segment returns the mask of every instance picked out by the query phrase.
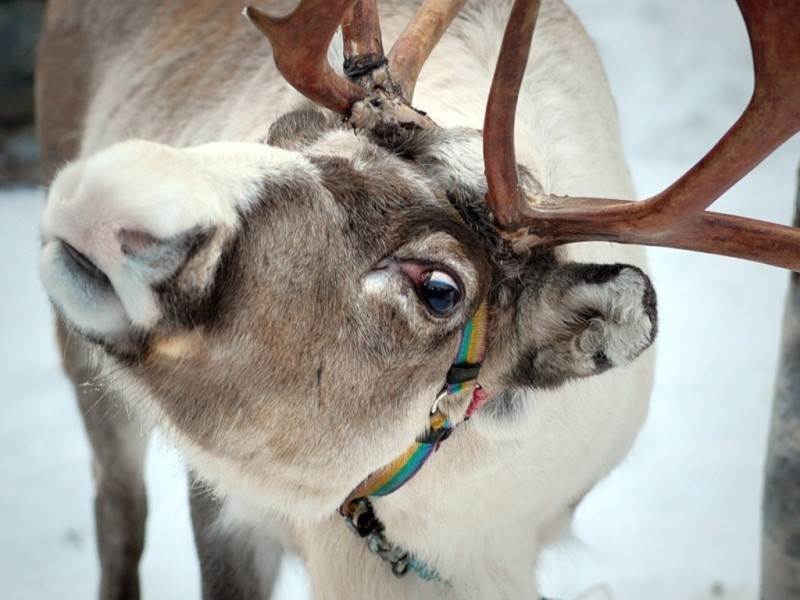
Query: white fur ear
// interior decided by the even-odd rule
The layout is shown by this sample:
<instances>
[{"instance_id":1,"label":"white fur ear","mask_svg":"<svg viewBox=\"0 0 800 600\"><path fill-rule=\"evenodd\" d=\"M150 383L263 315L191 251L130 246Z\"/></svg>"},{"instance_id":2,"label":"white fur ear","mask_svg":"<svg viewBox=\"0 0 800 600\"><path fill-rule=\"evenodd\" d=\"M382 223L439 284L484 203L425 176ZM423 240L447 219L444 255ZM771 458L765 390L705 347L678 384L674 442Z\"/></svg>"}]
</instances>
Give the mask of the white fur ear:
<instances>
[{"instance_id":1,"label":"white fur ear","mask_svg":"<svg viewBox=\"0 0 800 600\"><path fill-rule=\"evenodd\" d=\"M648 298L652 293L652 287L642 272L632 267L626 267L614 278L602 283L586 283L573 287L565 297L565 305L577 311L594 310L597 314L590 319L586 328L576 336L574 343L576 354L595 363L599 356L605 357L612 366L625 366L639 356L643 350L651 344L655 335L655 320L654 299Z\"/></svg>"},{"instance_id":2,"label":"white fur ear","mask_svg":"<svg viewBox=\"0 0 800 600\"><path fill-rule=\"evenodd\" d=\"M507 387L553 388L571 379L590 376L631 363L654 341L657 321L655 293L648 277L638 268L621 264L601 265L571 263L557 266L528 289L517 302L515 326L520 348L512 359L515 363L505 378Z\"/></svg>"}]
</instances>

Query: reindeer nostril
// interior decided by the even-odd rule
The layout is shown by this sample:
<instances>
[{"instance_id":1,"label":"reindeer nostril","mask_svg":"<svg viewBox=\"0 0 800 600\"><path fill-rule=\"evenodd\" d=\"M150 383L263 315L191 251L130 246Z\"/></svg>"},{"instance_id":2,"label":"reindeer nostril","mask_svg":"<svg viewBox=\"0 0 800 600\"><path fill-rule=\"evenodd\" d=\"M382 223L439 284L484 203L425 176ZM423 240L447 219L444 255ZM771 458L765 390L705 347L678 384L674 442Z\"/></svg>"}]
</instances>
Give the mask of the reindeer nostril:
<instances>
[{"instance_id":1,"label":"reindeer nostril","mask_svg":"<svg viewBox=\"0 0 800 600\"><path fill-rule=\"evenodd\" d=\"M71 263L87 276L100 282L106 284L110 284L108 277L88 258L64 240L61 241L67 256Z\"/></svg>"}]
</instances>

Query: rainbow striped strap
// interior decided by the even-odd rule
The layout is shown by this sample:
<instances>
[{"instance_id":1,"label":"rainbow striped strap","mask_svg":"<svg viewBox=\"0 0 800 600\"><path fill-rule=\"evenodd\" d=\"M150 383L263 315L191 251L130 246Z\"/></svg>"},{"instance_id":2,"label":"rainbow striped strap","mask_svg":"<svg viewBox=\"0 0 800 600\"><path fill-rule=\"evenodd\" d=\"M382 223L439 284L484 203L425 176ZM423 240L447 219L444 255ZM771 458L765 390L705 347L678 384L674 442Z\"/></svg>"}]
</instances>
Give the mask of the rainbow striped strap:
<instances>
[{"instance_id":1,"label":"rainbow striped strap","mask_svg":"<svg viewBox=\"0 0 800 600\"><path fill-rule=\"evenodd\" d=\"M459 424L467 419L486 402L486 394L476 380L487 350L488 310L484 300L464 328L455 360L448 371L444 388L437 396L430 417L430 425L428 431L417 439L404 453L389 464L370 475L350 493L339 509L349 527L359 536L365 539L369 549L391 565L392 571L397 577L402 577L410 571L416 573L425 580L447 583L436 570L428 566L424 561L388 540L384 532L384 526L375 513L368 498L372 496L385 496L397 490L411 479ZM472 399L461 422L454 424L441 408L441 400L447 396L468 391L472 392Z\"/></svg>"},{"instance_id":2,"label":"rainbow striped strap","mask_svg":"<svg viewBox=\"0 0 800 600\"><path fill-rule=\"evenodd\" d=\"M477 376L487 348L488 316L487 302L483 301L464 328L454 362L448 372L445 386L439 395L431 413L429 430L421 436L401 455L389 464L370 475L352 491L340 508L340 513L347 517L352 511L351 506L355 500L372 496L385 496L397 490L414 476L440 445L452 432L458 423L453 423L440 407L440 400L446 396L469 391L473 393L473 397L462 421L468 419L485 401L486 395L477 382Z\"/></svg>"},{"instance_id":3,"label":"rainbow striped strap","mask_svg":"<svg viewBox=\"0 0 800 600\"><path fill-rule=\"evenodd\" d=\"M488 338L488 309L487 302L483 301L479 306L468 323L464 327L458 350L453 364L448 372L447 381L449 386L452 378L464 371L471 375L467 380L477 378L478 371L485 357ZM455 393L462 390L448 390L449 393Z\"/></svg>"},{"instance_id":4,"label":"rainbow striped strap","mask_svg":"<svg viewBox=\"0 0 800 600\"><path fill-rule=\"evenodd\" d=\"M455 427L441 410L437 409L431 416L430 426L427 432L421 436L401 455L384 467L374 472L353 490L340 508L340 513L345 517L351 512L350 506L354 500L374 496L384 496L390 494L398 489L411 479L438 448L440 443L449 436Z\"/></svg>"}]
</instances>

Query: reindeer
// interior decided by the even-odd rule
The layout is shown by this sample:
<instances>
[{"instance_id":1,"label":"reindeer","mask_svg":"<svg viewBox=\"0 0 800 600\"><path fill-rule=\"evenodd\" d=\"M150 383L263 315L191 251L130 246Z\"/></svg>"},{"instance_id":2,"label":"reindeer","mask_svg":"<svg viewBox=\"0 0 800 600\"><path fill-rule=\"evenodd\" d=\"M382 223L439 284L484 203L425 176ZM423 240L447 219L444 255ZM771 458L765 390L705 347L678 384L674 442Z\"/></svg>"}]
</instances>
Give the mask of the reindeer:
<instances>
[{"instance_id":1,"label":"reindeer","mask_svg":"<svg viewBox=\"0 0 800 600\"><path fill-rule=\"evenodd\" d=\"M160 426L183 453L193 474L192 512L206 598L266 597L284 545L303 557L317 598L536 598L536 560L543 545L565 534L577 503L627 453L647 413L656 326L655 294L643 267L642 243L721 253L799 268L796 231L703 211L715 198L800 126L796 87L780 68L787 51L799 10L791 0L765 2L740 1L750 29L759 77L755 99L742 120L711 154L665 193L637 204L622 154L614 108L596 52L573 15L559 0L512 2L385 2L380 26L374 1L354 0L273 1L267 14L251 7L244 14L272 41L273 67L259 36L230 5L207 0L123 3L57 0L49 4L39 56L39 129L50 188L42 226L41 276L56 311L65 369L74 382L94 452L102 598L136 597L146 506L142 476L143 428ZM336 75L325 58L329 49L346 74ZM380 30L396 42L385 57ZM534 24L539 23L531 62L527 64ZM340 25L343 43L330 45Z\"/></svg>"}]
</instances>

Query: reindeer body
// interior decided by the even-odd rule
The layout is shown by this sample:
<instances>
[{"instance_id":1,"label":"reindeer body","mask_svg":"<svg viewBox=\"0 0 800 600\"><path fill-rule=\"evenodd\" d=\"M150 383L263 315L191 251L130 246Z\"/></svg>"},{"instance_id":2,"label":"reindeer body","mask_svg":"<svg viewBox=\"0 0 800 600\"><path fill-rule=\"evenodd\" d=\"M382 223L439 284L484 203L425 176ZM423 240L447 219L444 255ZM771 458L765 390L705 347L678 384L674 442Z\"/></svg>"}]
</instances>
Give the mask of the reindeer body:
<instances>
[{"instance_id":1,"label":"reindeer body","mask_svg":"<svg viewBox=\"0 0 800 600\"><path fill-rule=\"evenodd\" d=\"M394 459L425 426L429 410L453 354L459 328L453 321L444 335L419 316L387 317L407 311L408 297L387 307L381 298L401 284L381 270L353 280L350 271L368 268L399 247L407 254L430 253L461 273L470 307L501 271L490 259L470 259L469 231L437 224L448 215L430 185L482 198L481 149L468 132L479 129L509 2L473 1L454 22L429 60L416 89L414 104L454 134L419 151L422 168L376 152L376 142L319 112L289 113L306 102L276 73L263 39L240 17L236 2L50 2L40 55L38 96L43 153L50 176L68 159L80 161L62 170L53 184L44 225L43 277L55 304L69 325L89 341L62 336L68 371L77 384L108 370L110 388L147 423L162 426L221 504L208 515L195 504L199 545L219 561L225 544L242 597L269 589L276 565L276 536L298 552L307 564L315 598L536 598L536 561L542 545L565 533L575 505L628 451L645 417L652 376L652 351L630 363L652 340L655 319L642 274L633 268L561 268L568 261L644 265L640 249L599 243L568 246L542 256L541 283L505 294L526 299L536 310L495 312L484 385L499 391L497 400L464 424L403 490L374 502L388 535L433 566L446 582L409 575L399 581L342 523L335 508L366 475ZM631 198L634 194L621 151L616 115L599 60L582 27L560 1L544 2L517 118L517 153L535 185L548 194ZM120 305L86 303L87 315L63 300L48 243L75 234L75 246L109 274L143 255L140 277L174 287L153 291L134 282ZM99 485L121 473L139 498L143 439L113 423L97 424L87 415L89 434L105 426L115 435L93 436ZM392 41L417 7L417 2L382 2L383 36ZM559 343L577 364L525 370L519 360L542 361ZM171 322L164 303L194 287L201 298ZM155 272L174 259L184 265L178 278ZM177 240L187 229L195 233L165 250L150 238ZM113 246L121 229L133 231L122 254ZM519 327L544 340L532 354ZM118 341L124 319L134 321L135 336ZM124 518L139 523L145 511L140 501ZM202 295L216 276L224 279L211 300ZM272 2L268 11L285 14L293 2ZM593 321L593 336L573 333L586 322ZM118 446L113 462L100 456L109 444ZM416 201L427 211L416 221L409 207ZM172 210L153 191L177 197ZM518 271L528 277L540 267L527 262ZM141 540L128 541L134 564ZM495 302L511 302L492 283ZM144 256L155 246L159 261ZM419 228L422 238L404 239Z\"/></svg>"}]
</instances>

